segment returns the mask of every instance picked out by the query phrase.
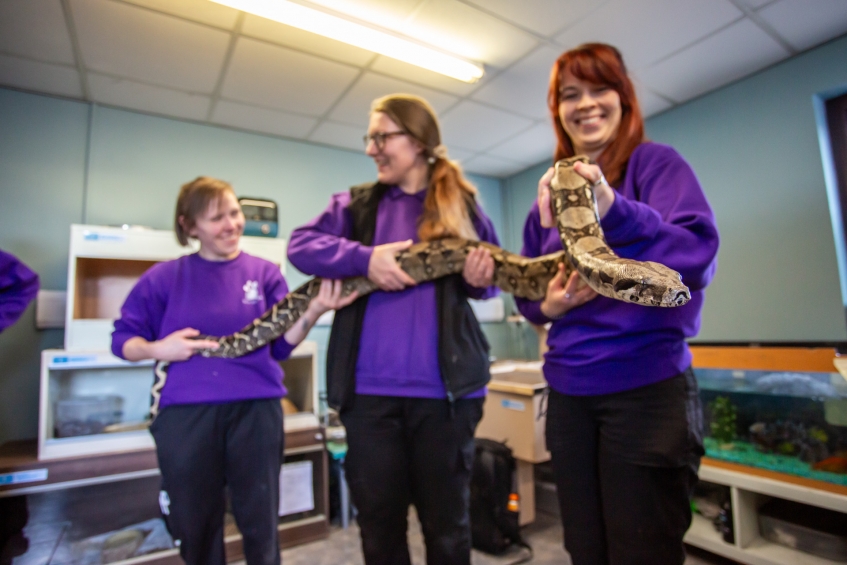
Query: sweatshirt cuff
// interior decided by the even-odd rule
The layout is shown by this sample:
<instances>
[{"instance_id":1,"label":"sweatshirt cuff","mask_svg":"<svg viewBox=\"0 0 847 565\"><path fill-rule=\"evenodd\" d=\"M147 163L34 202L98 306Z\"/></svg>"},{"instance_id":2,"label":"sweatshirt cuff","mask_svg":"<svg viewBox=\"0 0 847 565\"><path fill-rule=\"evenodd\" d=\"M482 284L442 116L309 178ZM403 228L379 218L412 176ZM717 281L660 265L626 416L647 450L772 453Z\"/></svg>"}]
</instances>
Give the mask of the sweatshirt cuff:
<instances>
[{"instance_id":1,"label":"sweatshirt cuff","mask_svg":"<svg viewBox=\"0 0 847 565\"><path fill-rule=\"evenodd\" d=\"M544 315L541 310L541 301L531 301L524 299L516 298L520 313L528 320L532 323L538 325L543 325L553 320Z\"/></svg>"},{"instance_id":2,"label":"sweatshirt cuff","mask_svg":"<svg viewBox=\"0 0 847 565\"><path fill-rule=\"evenodd\" d=\"M374 248L370 246L360 245L353 250L353 266L359 276L367 277L368 273L368 268L371 256L373 252Z\"/></svg>"},{"instance_id":3,"label":"sweatshirt cuff","mask_svg":"<svg viewBox=\"0 0 847 565\"><path fill-rule=\"evenodd\" d=\"M614 235L615 231L626 225L627 211L627 204L624 199L620 194L616 194L615 200L610 207L606 215L600 222L603 230L606 235Z\"/></svg>"},{"instance_id":4,"label":"sweatshirt cuff","mask_svg":"<svg viewBox=\"0 0 847 565\"><path fill-rule=\"evenodd\" d=\"M272 355L277 361L282 361L290 357L291 353L297 346L289 344L283 335L272 342Z\"/></svg>"},{"instance_id":5,"label":"sweatshirt cuff","mask_svg":"<svg viewBox=\"0 0 847 565\"><path fill-rule=\"evenodd\" d=\"M130 335L113 335L111 343L111 350L114 355L122 359L125 359L123 352L123 347L126 342L134 336Z\"/></svg>"}]
</instances>

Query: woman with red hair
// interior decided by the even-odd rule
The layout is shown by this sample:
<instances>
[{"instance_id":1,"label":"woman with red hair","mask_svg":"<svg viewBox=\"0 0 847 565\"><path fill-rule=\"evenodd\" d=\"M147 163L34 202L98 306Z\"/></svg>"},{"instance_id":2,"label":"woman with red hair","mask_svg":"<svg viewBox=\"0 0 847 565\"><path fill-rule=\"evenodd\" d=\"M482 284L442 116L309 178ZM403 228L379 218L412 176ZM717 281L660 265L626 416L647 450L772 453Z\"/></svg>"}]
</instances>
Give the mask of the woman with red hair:
<instances>
[{"instance_id":1,"label":"woman with red hair","mask_svg":"<svg viewBox=\"0 0 847 565\"><path fill-rule=\"evenodd\" d=\"M685 558L682 540L691 520L689 500L702 454L701 408L686 339L698 333L705 288L715 274L718 237L714 217L693 170L673 148L645 140L643 121L636 96L620 53L612 45L585 44L561 55L552 68L548 102L557 138L556 160L584 153L597 164L577 164L574 170L594 185L600 221L609 245L620 257L662 263L680 272L693 297L687 305L676 308L649 308L599 296L574 273L566 279L561 271L550 283L544 301L517 300L520 311L535 324L551 323L543 372L550 386L546 435L556 481L565 535L565 544L574 564L682 564ZM552 167L539 181L538 199L525 221L523 256L534 257L562 249L550 208L549 186L553 175Z\"/></svg>"}]
</instances>

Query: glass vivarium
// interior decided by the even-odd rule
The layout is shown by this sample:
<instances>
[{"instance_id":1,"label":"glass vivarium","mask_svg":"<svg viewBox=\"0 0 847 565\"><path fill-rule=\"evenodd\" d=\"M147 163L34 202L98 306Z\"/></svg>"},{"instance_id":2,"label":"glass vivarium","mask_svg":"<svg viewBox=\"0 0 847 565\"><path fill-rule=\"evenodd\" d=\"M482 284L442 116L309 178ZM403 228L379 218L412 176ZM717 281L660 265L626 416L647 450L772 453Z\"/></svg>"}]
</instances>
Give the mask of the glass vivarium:
<instances>
[{"instance_id":1,"label":"glass vivarium","mask_svg":"<svg viewBox=\"0 0 847 565\"><path fill-rule=\"evenodd\" d=\"M836 372L809 372L719 369L695 369L704 411L705 448L708 457L847 486L847 380Z\"/></svg>"}]
</instances>

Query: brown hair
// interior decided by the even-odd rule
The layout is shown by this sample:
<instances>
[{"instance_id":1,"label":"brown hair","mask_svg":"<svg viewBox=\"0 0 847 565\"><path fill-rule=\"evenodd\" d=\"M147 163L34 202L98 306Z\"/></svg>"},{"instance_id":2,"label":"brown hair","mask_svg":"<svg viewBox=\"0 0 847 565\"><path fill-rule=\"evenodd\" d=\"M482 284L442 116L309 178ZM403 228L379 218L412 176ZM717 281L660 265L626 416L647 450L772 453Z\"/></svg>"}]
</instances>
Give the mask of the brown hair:
<instances>
[{"instance_id":1,"label":"brown hair","mask_svg":"<svg viewBox=\"0 0 847 565\"><path fill-rule=\"evenodd\" d=\"M232 186L227 182L207 176L201 176L181 186L177 201L175 214L174 227L177 239L181 245L187 246L189 242L189 233L196 224L196 218L207 210L211 202L220 200L226 192L234 193Z\"/></svg>"},{"instance_id":2,"label":"brown hair","mask_svg":"<svg viewBox=\"0 0 847 565\"><path fill-rule=\"evenodd\" d=\"M587 43L563 53L552 66L548 95L548 105L558 142L555 154L555 160L573 156L575 152L574 148L561 123L559 110L562 75L567 71L580 80L608 86L616 91L620 97L622 112L621 122L616 136L597 160L610 184L615 185L622 179L626 165L633 150L645 140L643 120L633 84L629 78L620 52L613 46L600 43Z\"/></svg>"},{"instance_id":3,"label":"brown hair","mask_svg":"<svg viewBox=\"0 0 847 565\"><path fill-rule=\"evenodd\" d=\"M371 107L371 113L382 112L423 147L425 157L429 164L428 187L424 202L424 210L419 221L418 234L422 242L449 237L459 237L478 240L469 212L470 207L475 205L476 188L464 177L459 165L447 157L445 148L441 143L440 131L435 112L426 100L417 96L406 94L394 94L374 100Z\"/></svg>"}]
</instances>

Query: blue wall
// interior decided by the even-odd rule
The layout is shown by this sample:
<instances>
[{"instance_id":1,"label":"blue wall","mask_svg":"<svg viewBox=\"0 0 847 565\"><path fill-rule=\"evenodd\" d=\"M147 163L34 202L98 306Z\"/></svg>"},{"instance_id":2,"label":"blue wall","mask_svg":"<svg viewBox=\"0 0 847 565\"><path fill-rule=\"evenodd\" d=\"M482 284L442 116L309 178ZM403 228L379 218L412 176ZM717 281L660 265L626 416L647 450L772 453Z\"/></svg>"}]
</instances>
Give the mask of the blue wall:
<instances>
[{"instance_id":1,"label":"blue wall","mask_svg":"<svg viewBox=\"0 0 847 565\"><path fill-rule=\"evenodd\" d=\"M718 274L708 290L699 341L763 342L792 341L845 341L847 334L841 298L834 245L812 99L815 94L847 86L847 35L648 120L646 133L654 141L672 145L691 163L714 210L721 235ZM541 164L504 181L504 238L512 250L519 250L523 222L536 193L537 181L549 164Z\"/></svg>"},{"instance_id":2,"label":"blue wall","mask_svg":"<svg viewBox=\"0 0 847 565\"><path fill-rule=\"evenodd\" d=\"M42 96L0 89L0 195L0 248L16 254L41 275L42 289L65 290L66 285L70 223L113 224L137 224L170 230L177 187L201 173L231 181L239 194L275 199L280 207L280 236L287 239L292 229L318 214L327 204L332 193L374 178L373 162L361 153ZM30 308L19 323L0 335L0 442L36 436L40 349L63 347L62 330L37 331L34 327L34 306ZM480 190L481 199L497 230L502 231L501 182L493 178L470 176ZM484 324L496 356L510 355L509 328L504 324ZM321 373L328 328L315 328L309 337L319 343ZM289 265L286 274L292 286L302 283L306 277Z\"/></svg>"}]
</instances>

